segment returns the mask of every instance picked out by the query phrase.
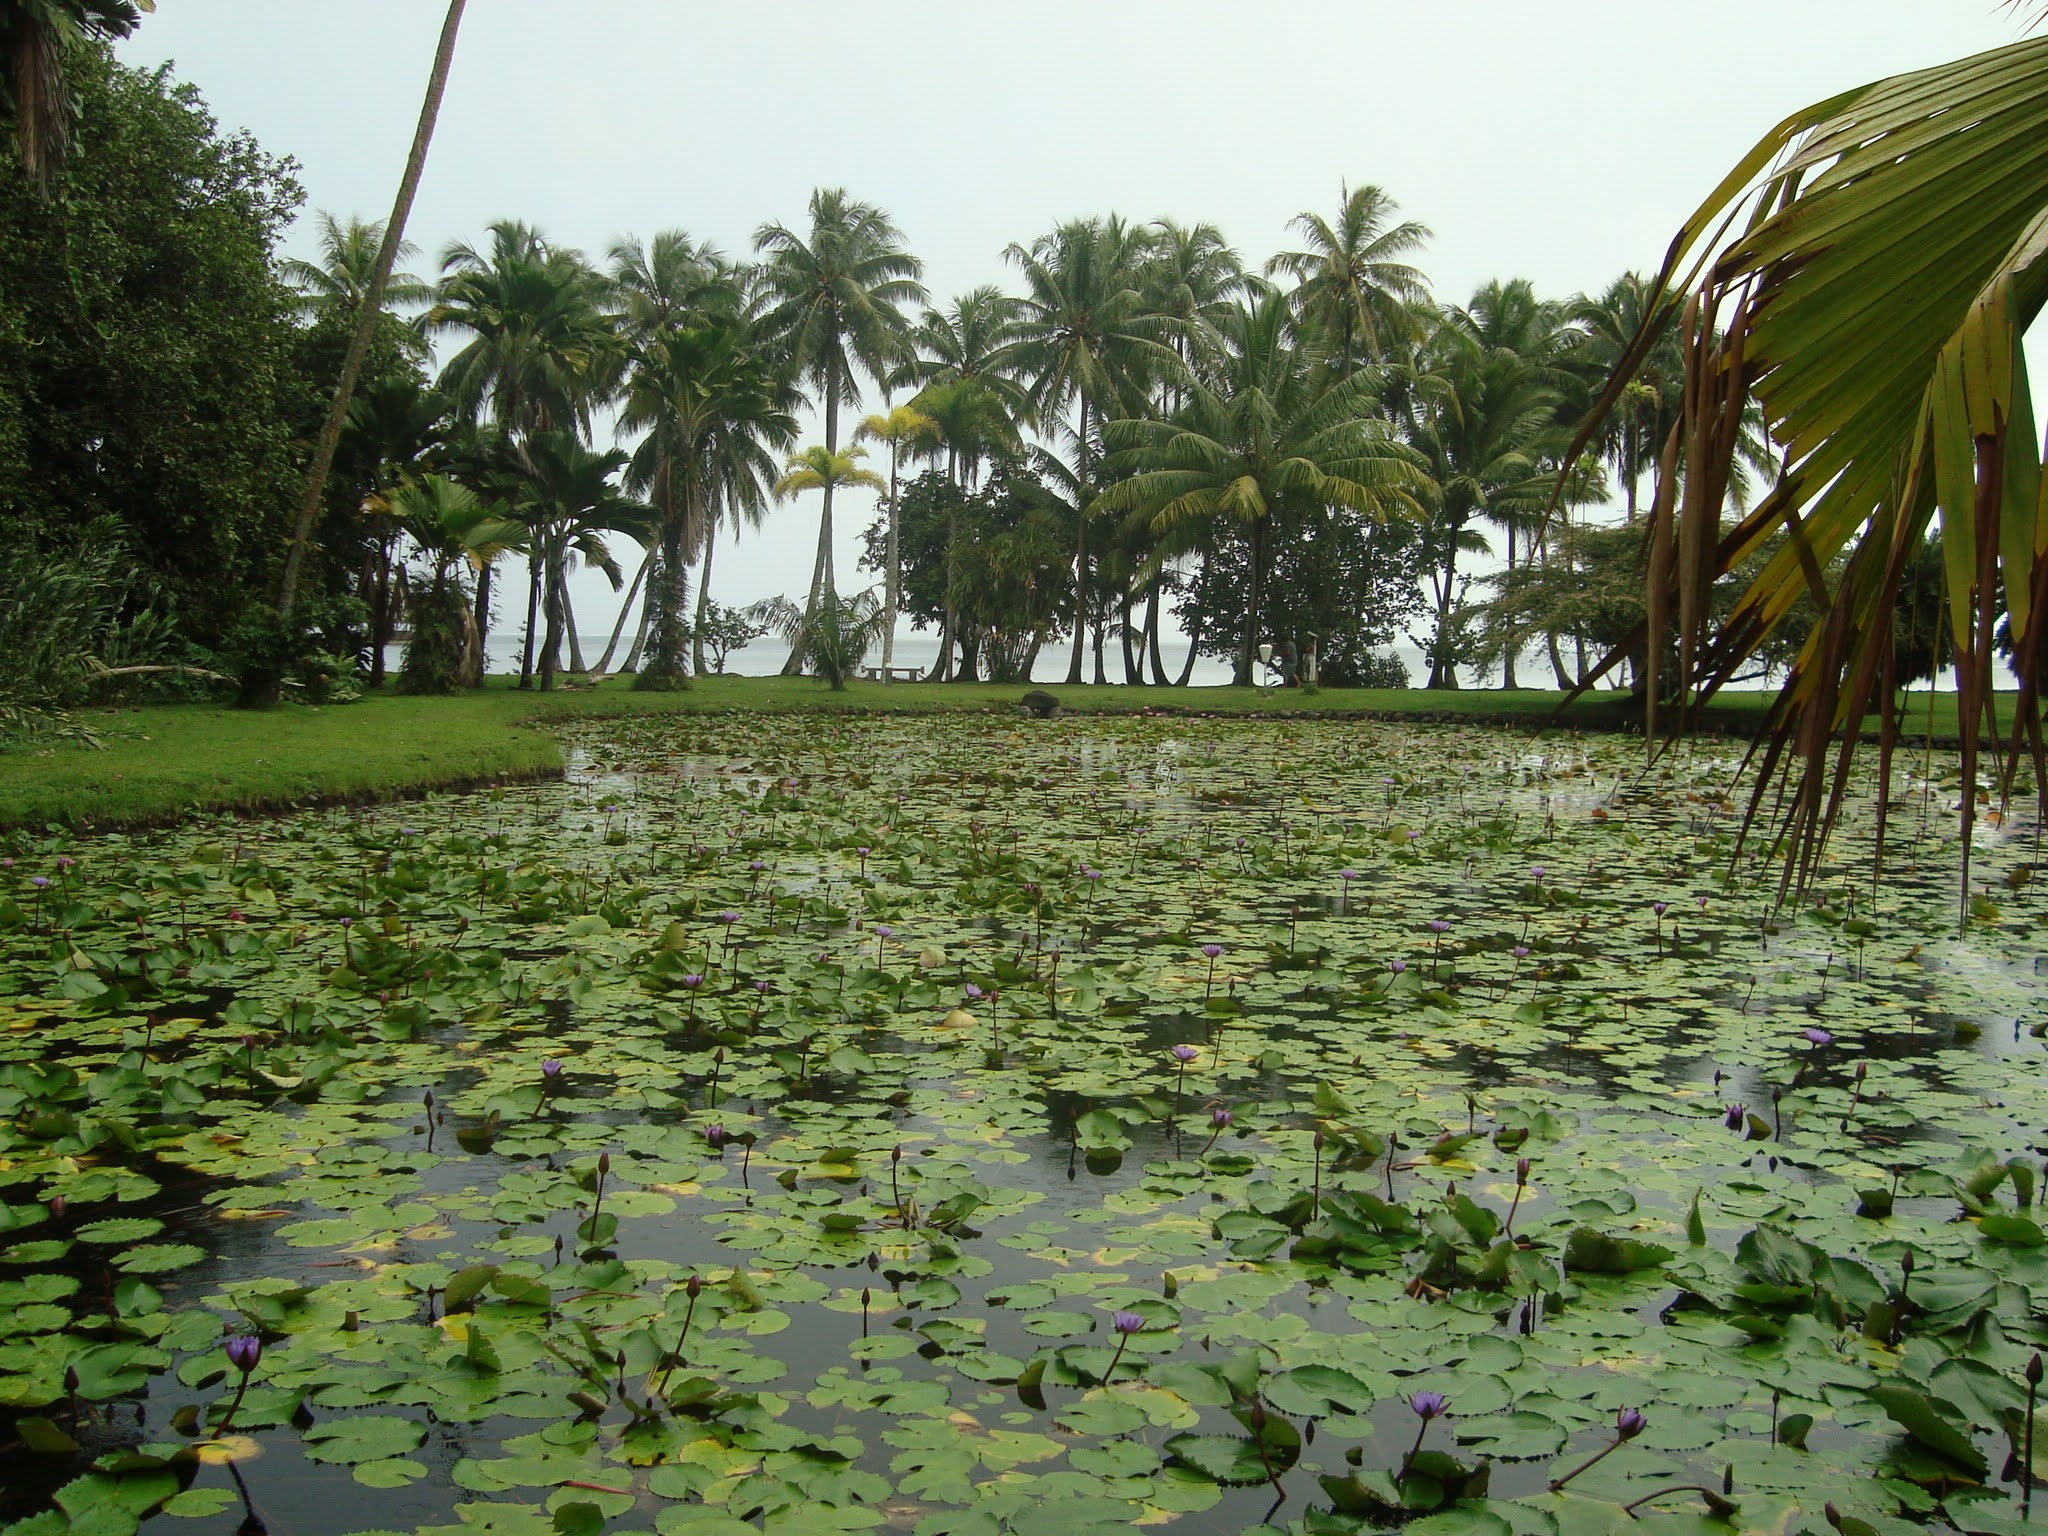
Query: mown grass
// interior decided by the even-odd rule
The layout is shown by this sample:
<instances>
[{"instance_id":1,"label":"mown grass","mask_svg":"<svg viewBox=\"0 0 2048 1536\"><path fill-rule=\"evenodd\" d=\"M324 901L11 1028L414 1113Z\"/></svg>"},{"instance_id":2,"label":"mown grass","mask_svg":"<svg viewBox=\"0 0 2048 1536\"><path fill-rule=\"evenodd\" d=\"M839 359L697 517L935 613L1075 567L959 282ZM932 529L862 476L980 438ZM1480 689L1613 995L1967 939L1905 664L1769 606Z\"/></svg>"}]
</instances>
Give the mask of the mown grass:
<instances>
[{"instance_id":1,"label":"mown grass","mask_svg":"<svg viewBox=\"0 0 2048 1536\"><path fill-rule=\"evenodd\" d=\"M251 713L197 704L83 712L81 718L104 743L98 750L73 741L0 753L0 826L60 824L101 827L161 823L198 810L270 811L308 803L371 799L560 771L562 756L545 723L567 718L652 712L1013 713L1024 686L855 682L840 694L809 678L708 677L680 694L635 693L625 679L540 696L499 681L475 693L431 700L379 693L353 705ZM1551 691L1326 689L1314 696L1243 688L1050 687L1070 713L1162 712L1223 715L1405 716L1598 730L1640 729L1640 713L1625 695L1588 694L1558 718L1562 694ZM1762 718L1768 694L1726 694L1704 722L1712 730L1747 736ZM1935 696L1935 735L1954 736L1953 696ZM1926 712L1924 695L1909 714L1916 739Z\"/></svg>"}]
</instances>

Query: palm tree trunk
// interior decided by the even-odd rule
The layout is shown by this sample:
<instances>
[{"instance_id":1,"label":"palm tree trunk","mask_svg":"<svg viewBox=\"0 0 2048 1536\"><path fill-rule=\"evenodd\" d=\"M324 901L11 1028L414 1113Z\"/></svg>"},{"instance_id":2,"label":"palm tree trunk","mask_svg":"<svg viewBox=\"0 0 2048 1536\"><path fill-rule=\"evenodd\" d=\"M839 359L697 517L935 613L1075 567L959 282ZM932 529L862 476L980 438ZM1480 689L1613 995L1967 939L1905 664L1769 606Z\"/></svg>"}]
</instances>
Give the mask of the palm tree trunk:
<instances>
[{"instance_id":1,"label":"palm tree trunk","mask_svg":"<svg viewBox=\"0 0 2048 1536\"><path fill-rule=\"evenodd\" d=\"M1135 605L1135 594L1127 590L1122 600L1120 612L1121 629L1120 633L1125 685L1136 685L1143 681L1139 668L1138 655L1134 647L1132 627L1132 616Z\"/></svg>"},{"instance_id":2,"label":"palm tree trunk","mask_svg":"<svg viewBox=\"0 0 2048 1536\"><path fill-rule=\"evenodd\" d=\"M1074 631L1073 644L1066 683L1079 686L1083 680L1083 658L1087 635L1087 591L1088 583L1087 506L1091 481L1089 462L1089 404L1084 394L1080 401L1080 428L1077 450L1079 473L1076 514Z\"/></svg>"},{"instance_id":3,"label":"palm tree trunk","mask_svg":"<svg viewBox=\"0 0 2048 1536\"><path fill-rule=\"evenodd\" d=\"M636 627L634 639L621 670L628 673L638 674L650 626L647 608L644 604Z\"/></svg>"},{"instance_id":4,"label":"palm tree trunk","mask_svg":"<svg viewBox=\"0 0 2048 1536\"><path fill-rule=\"evenodd\" d=\"M1161 650L1161 638L1162 578L1155 577L1149 590L1144 625L1144 644L1152 682L1163 686L1167 681Z\"/></svg>"},{"instance_id":5,"label":"palm tree trunk","mask_svg":"<svg viewBox=\"0 0 2048 1536\"><path fill-rule=\"evenodd\" d=\"M806 627L815 615L821 592L828 587L834 587L832 561L833 529L832 517L834 485L828 474L824 482L818 546L812 579L804 611ZM828 376L824 424L827 455L836 454L839 381L835 373ZM781 675L793 676L802 674L805 658L801 636L792 645Z\"/></svg>"},{"instance_id":6,"label":"palm tree trunk","mask_svg":"<svg viewBox=\"0 0 2048 1536\"><path fill-rule=\"evenodd\" d=\"M1254 517L1250 526L1251 572L1245 635L1242 646L1242 669L1248 682L1252 677L1252 662L1258 649L1261 619L1261 608L1265 579L1265 517Z\"/></svg>"},{"instance_id":7,"label":"palm tree trunk","mask_svg":"<svg viewBox=\"0 0 2048 1536\"><path fill-rule=\"evenodd\" d=\"M1188 640L1188 651L1179 675L1173 685L1177 687L1188 687L1197 656L1203 626L1201 610L1197 608L1191 616Z\"/></svg>"},{"instance_id":8,"label":"palm tree trunk","mask_svg":"<svg viewBox=\"0 0 2048 1536\"><path fill-rule=\"evenodd\" d=\"M1447 530L1447 544L1437 597L1436 627L1431 654L1431 668L1426 687L1430 689L1452 689L1458 686L1454 666L1447 665L1445 658L1454 588L1458 539L1464 520L1461 516L1451 522Z\"/></svg>"},{"instance_id":9,"label":"palm tree trunk","mask_svg":"<svg viewBox=\"0 0 2048 1536\"><path fill-rule=\"evenodd\" d=\"M529 582L528 603L519 686L526 689L532 685L536 650L535 643L540 601L542 555L538 546L541 540L537 529L534 536L535 547L528 552Z\"/></svg>"},{"instance_id":10,"label":"palm tree trunk","mask_svg":"<svg viewBox=\"0 0 2048 1536\"><path fill-rule=\"evenodd\" d=\"M564 628L569 654L569 670L574 674L581 675L587 672L582 653L570 595L565 573L557 578L559 585L559 598L563 613Z\"/></svg>"},{"instance_id":11,"label":"palm tree trunk","mask_svg":"<svg viewBox=\"0 0 2048 1536\"><path fill-rule=\"evenodd\" d=\"M477 584L474 618L477 640L479 664L479 679L484 661L484 644L488 636L489 628L492 581L495 561L486 561L479 570Z\"/></svg>"},{"instance_id":12,"label":"palm tree trunk","mask_svg":"<svg viewBox=\"0 0 2048 1536\"><path fill-rule=\"evenodd\" d=\"M391 599L391 571L393 554L390 535L380 536L377 547L377 567L371 618L370 668L368 687L379 688L385 683L387 669L385 652L394 628Z\"/></svg>"},{"instance_id":13,"label":"palm tree trunk","mask_svg":"<svg viewBox=\"0 0 2048 1536\"><path fill-rule=\"evenodd\" d=\"M599 674L608 674L611 662L650 566L654 553L650 546L639 566L622 602L615 625L608 642L594 669Z\"/></svg>"},{"instance_id":14,"label":"palm tree trunk","mask_svg":"<svg viewBox=\"0 0 2048 1536\"><path fill-rule=\"evenodd\" d=\"M935 682L950 681L953 644L951 630L951 615L949 611L941 620L937 646L937 658L928 679Z\"/></svg>"},{"instance_id":15,"label":"palm tree trunk","mask_svg":"<svg viewBox=\"0 0 2048 1536\"><path fill-rule=\"evenodd\" d=\"M890 484L885 559L885 625L882 638L882 679L885 687L890 680L890 668L893 663L894 642L899 600L900 568L900 535L898 513L898 500L901 440L897 437L890 442Z\"/></svg>"},{"instance_id":16,"label":"palm tree trunk","mask_svg":"<svg viewBox=\"0 0 2048 1536\"><path fill-rule=\"evenodd\" d=\"M560 585L557 571L558 559L553 539L545 542L541 580L545 623L545 633L539 659L539 684L541 691L552 691L558 669L563 618L559 600Z\"/></svg>"},{"instance_id":17,"label":"palm tree trunk","mask_svg":"<svg viewBox=\"0 0 2048 1536\"><path fill-rule=\"evenodd\" d=\"M691 648L691 667L694 675L705 675L704 646L704 631L708 618L708 593L717 536L717 523L715 518L707 518L702 555L702 563L692 631Z\"/></svg>"},{"instance_id":18,"label":"palm tree trunk","mask_svg":"<svg viewBox=\"0 0 2048 1536\"><path fill-rule=\"evenodd\" d=\"M1513 690L1519 687L1516 670L1516 643L1511 635L1504 650L1502 690ZM1507 527L1506 570L1511 583L1516 566L1517 550L1517 531L1511 522Z\"/></svg>"},{"instance_id":19,"label":"palm tree trunk","mask_svg":"<svg viewBox=\"0 0 2048 1536\"><path fill-rule=\"evenodd\" d=\"M342 367L331 405L308 468L306 485L280 579L276 606L280 615L289 619L296 603L305 558L354 387L372 339L385 292L421 176L450 69L458 31L466 0L450 0L412 145L391 214L387 221L377 260Z\"/></svg>"},{"instance_id":20,"label":"palm tree trunk","mask_svg":"<svg viewBox=\"0 0 2048 1536\"><path fill-rule=\"evenodd\" d=\"M1093 681L1095 685L1107 685L1108 681L1104 660L1105 625L1098 621L1092 627Z\"/></svg>"}]
</instances>

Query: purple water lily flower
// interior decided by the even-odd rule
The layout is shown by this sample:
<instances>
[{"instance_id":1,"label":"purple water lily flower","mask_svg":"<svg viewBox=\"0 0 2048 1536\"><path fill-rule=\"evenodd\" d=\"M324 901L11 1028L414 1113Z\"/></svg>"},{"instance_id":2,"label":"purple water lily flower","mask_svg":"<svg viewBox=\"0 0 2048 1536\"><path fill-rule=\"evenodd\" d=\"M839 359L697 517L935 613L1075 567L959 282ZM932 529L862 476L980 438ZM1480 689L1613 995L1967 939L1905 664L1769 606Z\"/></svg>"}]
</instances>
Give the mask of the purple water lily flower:
<instances>
[{"instance_id":1,"label":"purple water lily flower","mask_svg":"<svg viewBox=\"0 0 2048 1536\"><path fill-rule=\"evenodd\" d=\"M1215 943L1207 943L1201 946L1201 953L1206 957L1212 960L1219 958L1223 951L1223 945Z\"/></svg>"},{"instance_id":2,"label":"purple water lily flower","mask_svg":"<svg viewBox=\"0 0 2048 1536\"><path fill-rule=\"evenodd\" d=\"M1646 1426L1646 1417L1638 1408L1626 1407L1618 1412L1616 1422L1616 1432L1621 1441L1631 1440L1641 1433Z\"/></svg>"},{"instance_id":3,"label":"purple water lily flower","mask_svg":"<svg viewBox=\"0 0 2048 1536\"><path fill-rule=\"evenodd\" d=\"M551 1082L559 1078L563 1069L562 1062L556 1059L545 1059L541 1064L541 1070L543 1077Z\"/></svg>"},{"instance_id":4,"label":"purple water lily flower","mask_svg":"<svg viewBox=\"0 0 2048 1536\"><path fill-rule=\"evenodd\" d=\"M1395 959L1390 964L1390 968L1393 974L1398 975L1404 973L1407 968L1406 961L1399 959Z\"/></svg>"},{"instance_id":5,"label":"purple water lily flower","mask_svg":"<svg viewBox=\"0 0 2048 1536\"><path fill-rule=\"evenodd\" d=\"M1834 1037L1830 1032L1822 1028L1813 1027L1805 1029L1802 1033L1804 1039L1817 1049L1821 1048L1833 1043Z\"/></svg>"},{"instance_id":6,"label":"purple water lily flower","mask_svg":"<svg viewBox=\"0 0 2048 1536\"><path fill-rule=\"evenodd\" d=\"M1668 903L1660 900L1652 903L1653 913L1660 918L1668 912Z\"/></svg>"},{"instance_id":7,"label":"purple water lily flower","mask_svg":"<svg viewBox=\"0 0 2048 1536\"><path fill-rule=\"evenodd\" d=\"M1230 1127L1234 1120L1234 1113L1230 1109L1220 1106L1211 1110L1210 1122L1213 1127L1219 1130Z\"/></svg>"},{"instance_id":8,"label":"purple water lily flower","mask_svg":"<svg viewBox=\"0 0 2048 1536\"><path fill-rule=\"evenodd\" d=\"M1447 1412L1448 1400L1444 1394L1431 1391L1421 1391L1413 1394L1410 1401L1411 1410L1426 1422L1442 1416Z\"/></svg>"},{"instance_id":9,"label":"purple water lily flower","mask_svg":"<svg viewBox=\"0 0 2048 1536\"><path fill-rule=\"evenodd\" d=\"M690 973L680 978L680 983L685 989L696 990L702 986L705 979L701 973Z\"/></svg>"},{"instance_id":10,"label":"purple water lily flower","mask_svg":"<svg viewBox=\"0 0 2048 1536\"><path fill-rule=\"evenodd\" d=\"M1117 1311L1112 1316L1111 1322L1113 1330L1124 1335L1134 1334L1142 1330L1144 1325L1143 1320L1139 1315L1128 1311Z\"/></svg>"},{"instance_id":11,"label":"purple water lily flower","mask_svg":"<svg viewBox=\"0 0 2048 1536\"><path fill-rule=\"evenodd\" d=\"M965 984L963 989L965 998L970 1002L982 999L985 995L983 989L976 984L970 982Z\"/></svg>"},{"instance_id":12,"label":"purple water lily flower","mask_svg":"<svg viewBox=\"0 0 2048 1536\"><path fill-rule=\"evenodd\" d=\"M1198 1050L1191 1045L1183 1043L1171 1047L1171 1053L1175 1060L1183 1064L1189 1063L1196 1059L1199 1054Z\"/></svg>"},{"instance_id":13,"label":"purple water lily flower","mask_svg":"<svg viewBox=\"0 0 2048 1536\"><path fill-rule=\"evenodd\" d=\"M236 1335L226 1340L225 1351L232 1365L245 1376L255 1369L260 1360L263 1346L260 1338L253 1335Z\"/></svg>"},{"instance_id":14,"label":"purple water lily flower","mask_svg":"<svg viewBox=\"0 0 2048 1536\"><path fill-rule=\"evenodd\" d=\"M1729 1130L1741 1130L1746 1122L1747 1105L1736 1103L1727 1106L1724 1116L1724 1123Z\"/></svg>"},{"instance_id":15,"label":"purple water lily flower","mask_svg":"<svg viewBox=\"0 0 2048 1536\"><path fill-rule=\"evenodd\" d=\"M721 1152L729 1139L725 1128L720 1124L713 1124L705 1127L703 1134L707 1145L716 1152Z\"/></svg>"},{"instance_id":16,"label":"purple water lily flower","mask_svg":"<svg viewBox=\"0 0 2048 1536\"><path fill-rule=\"evenodd\" d=\"M1427 926L1432 933L1441 934L1448 931L1451 925L1449 921L1444 919L1430 920Z\"/></svg>"}]
</instances>

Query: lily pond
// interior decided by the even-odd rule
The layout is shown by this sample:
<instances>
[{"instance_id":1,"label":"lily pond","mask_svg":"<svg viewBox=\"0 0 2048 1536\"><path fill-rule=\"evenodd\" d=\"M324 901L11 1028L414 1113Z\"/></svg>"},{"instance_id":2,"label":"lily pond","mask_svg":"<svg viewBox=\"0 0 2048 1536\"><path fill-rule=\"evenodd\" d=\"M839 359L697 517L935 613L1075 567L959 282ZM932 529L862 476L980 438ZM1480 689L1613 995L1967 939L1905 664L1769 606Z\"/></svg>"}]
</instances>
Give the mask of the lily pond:
<instances>
[{"instance_id":1,"label":"lily pond","mask_svg":"<svg viewBox=\"0 0 2048 1536\"><path fill-rule=\"evenodd\" d=\"M572 726L564 782L125 836L0 834L0 1526L7 1536L750 1533L1217 1533L2002 1532L2028 1530L2038 1346L2048 1337L2042 916L2033 823L1980 821L1963 921L1955 762L1914 752L1888 810L1886 872L1873 886L1874 783L1860 780L1818 886L1793 908L1762 845L1737 853L1740 745L1701 743L1646 771L1639 741L1335 721L673 718Z\"/></svg>"}]
</instances>

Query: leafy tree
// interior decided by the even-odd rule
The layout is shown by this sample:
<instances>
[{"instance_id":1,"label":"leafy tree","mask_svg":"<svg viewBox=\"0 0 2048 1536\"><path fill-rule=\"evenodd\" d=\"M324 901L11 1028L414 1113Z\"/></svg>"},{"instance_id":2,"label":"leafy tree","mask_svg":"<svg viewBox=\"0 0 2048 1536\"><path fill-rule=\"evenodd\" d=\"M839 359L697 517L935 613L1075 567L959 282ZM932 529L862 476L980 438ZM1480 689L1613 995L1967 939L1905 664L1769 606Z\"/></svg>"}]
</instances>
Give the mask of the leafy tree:
<instances>
[{"instance_id":1,"label":"leafy tree","mask_svg":"<svg viewBox=\"0 0 2048 1536\"><path fill-rule=\"evenodd\" d=\"M767 257L760 273L763 295L762 328L782 346L789 362L823 397L826 456L837 454L840 404L860 402L857 369L878 380L888 378L908 353L906 305L925 301L920 262L905 249L901 233L879 207L849 198L842 188L820 188L810 197L808 229L801 233L779 224L764 224L755 237L756 250ZM820 594L835 590L832 566L834 480L824 481L818 550L805 607L814 607ZM793 652L785 670L792 673L802 664L801 654Z\"/></svg>"},{"instance_id":2,"label":"leafy tree","mask_svg":"<svg viewBox=\"0 0 2048 1536\"><path fill-rule=\"evenodd\" d=\"M155 0L0 0L0 119L10 124L24 174L40 189L46 188L52 174L62 168L71 144L79 96L70 75L75 61L98 45L128 36L140 25L142 12L154 12Z\"/></svg>"},{"instance_id":3,"label":"leafy tree","mask_svg":"<svg viewBox=\"0 0 2048 1536\"><path fill-rule=\"evenodd\" d=\"M83 107L60 197L42 198L14 159L0 159L0 524L52 546L69 545L76 531L111 517L189 636L218 643L283 546L296 471L295 440L311 432L318 401L301 367L294 295L273 274L270 255L301 200L291 163L268 156L246 135L222 135L193 87L116 64L102 50L79 48L66 57L68 87Z\"/></svg>"},{"instance_id":4,"label":"leafy tree","mask_svg":"<svg viewBox=\"0 0 2048 1536\"><path fill-rule=\"evenodd\" d=\"M709 670L718 675L724 675L730 653L745 647L769 632L770 621L759 604L736 608L709 601L700 606L695 627L696 637L710 657Z\"/></svg>"}]
</instances>

